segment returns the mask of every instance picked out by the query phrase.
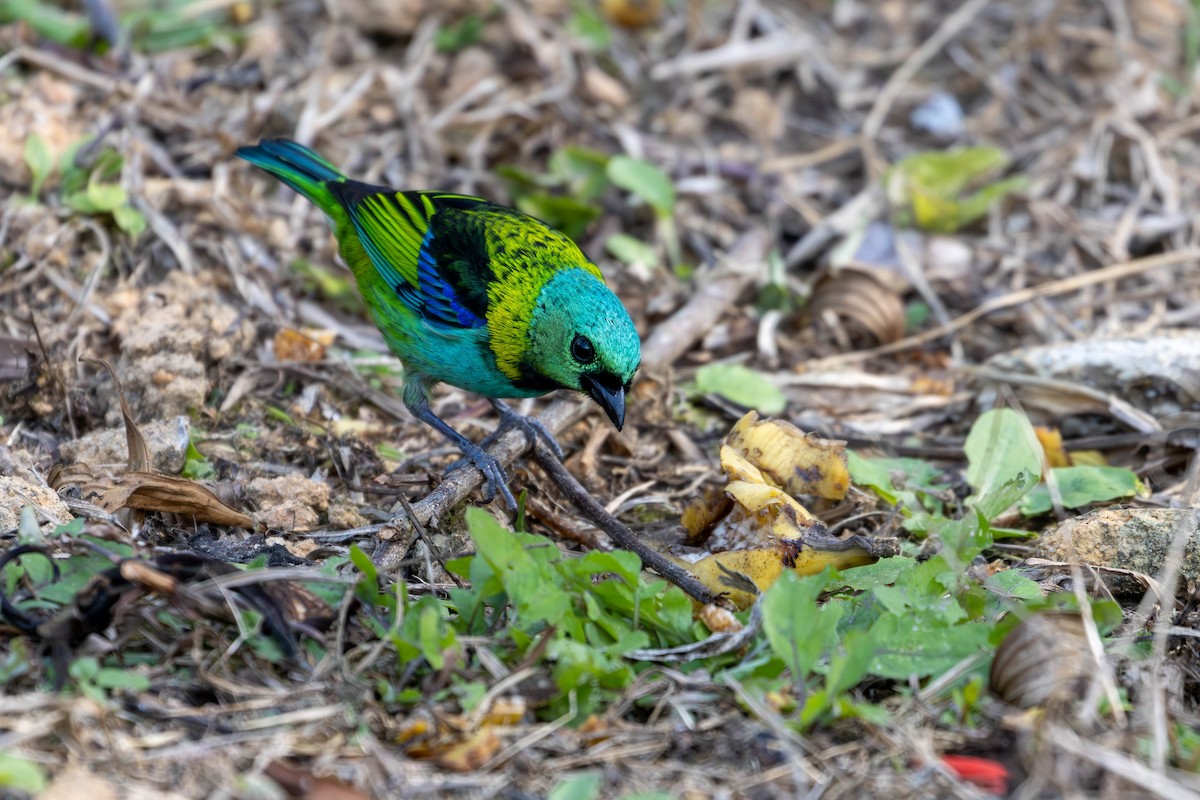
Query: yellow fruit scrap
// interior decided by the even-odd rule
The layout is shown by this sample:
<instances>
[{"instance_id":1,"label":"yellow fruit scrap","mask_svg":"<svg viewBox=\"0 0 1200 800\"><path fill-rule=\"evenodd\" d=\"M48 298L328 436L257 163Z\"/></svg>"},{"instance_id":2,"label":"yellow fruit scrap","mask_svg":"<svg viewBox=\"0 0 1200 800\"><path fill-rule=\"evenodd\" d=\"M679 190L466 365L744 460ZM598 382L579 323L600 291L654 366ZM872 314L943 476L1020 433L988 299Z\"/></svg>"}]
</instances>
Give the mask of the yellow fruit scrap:
<instances>
[{"instance_id":1,"label":"yellow fruit scrap","mask_svg":"<svg viewBox=\"0 0 1200 800\"><path fill-rule=\"evenodd\" d=\"M732 502L723 490L718 490L714 487L710 487L694 499L684 508L681 517L681 523L687 534L687 543L692 546L703 540L712 527L727 515L732 507Z\"/></svg>"},{"instance_id":2,"label":"yellow fruit scrap","mask_svg":"<svg viewBox=\"0 0 1200 800\"><path fill-rule=\"evenodd\" d=\"M756 412L751 411L736 424L724 442L727 447L759 470L767 481L793 495L815 494L825 499L839 500L844 497L850 485L845 443L821 438L804 432L790 423L782 420L760 420ZM721 463L725 464L723 447Z\"/></svg>"},{"instance_id":3,"label":"yellow fruit scrap","mask_svg":"<svg viewBox=\"0 0 1200 800\"><path fill-rule=\"evenodd\" d=\"M1048 428L1039 426L1034 429L1036 437L1043 450L1049 466L1055 468L1074 466L1107 466L1108 462L1104 455L1098 451L1090 450L1083 450L1071 452L1066 451L1061 432L1056 428Z\"/></svg>"},{"instance_id":4,"label":"yellow fruit scrap","mask_svg":"<svg viewBox=\"0 0 1200 800\"><path fill-rule=\"evenodd\" d=\"M742 452L726 444L721 446L720 459L722 467L731 481L742 481L753 483L767 484L767 477L744 456Z\"/></svg>"},{"instance_id":5,"label":"yellow fruit scrap","mask_svg":"<svg viewBox=\"0 0 1200 800\"><path fill-rule=\"evenodd\" d=\"M639 28L656 23L661 15L663 7L663 0L600 0L600 7L604 16L610 21L625 28Z\"/></svg>"},{"instance_id":6,"label":"yellow fruit scrap","mask_svg":"<svg viewBox=\"0 0 1200 800\"><path fill-rule=\"evenodd\" d=\"M778 530L779 538L794 538L800 521L809 522L816 521L811 513L792 497L780 489L773 486L734 480L727 485L726 492L746 513L762 524L775 527L782 514L790 518L790 525Z\"/></svg>"},{"instance_id":7,"label":"yellow fruit scrap","mask_svg":"<svg viewBox=\"0 0 1200 800\"><path fill-rule=\"evenodd\" d=\"M1042 448L1050 467L1065 467L1070 465L1070 459L1064 447L1061 432L1056 428L1049 428L1038 426L1035 430L1035 435Z\"/></svg>"},{"instance_id":8,"label":"yellow fruit scrap","mask_svg":"<svg viewBox=\"0 0 1200 800\"><path fill-rule=\"evenodd\" d=\"M860 536L845 540L832 535L793 495L814 494L833 501L843 498L850 485L844 444L809 435L789 423L776 420L762 420L752 411L736 424L721 449L721 463L729 479L724 492L730 502L725 507L708 497L690 506L683 517L693 544L705 531L709 534L701 543L710 553L687 566L706 586L725 594L741 609L753 604L756 595L770 587L787 568L802 575L817 574L827 567L844 569L873 562L889 547Z\"/></svg>"}]
</instances>

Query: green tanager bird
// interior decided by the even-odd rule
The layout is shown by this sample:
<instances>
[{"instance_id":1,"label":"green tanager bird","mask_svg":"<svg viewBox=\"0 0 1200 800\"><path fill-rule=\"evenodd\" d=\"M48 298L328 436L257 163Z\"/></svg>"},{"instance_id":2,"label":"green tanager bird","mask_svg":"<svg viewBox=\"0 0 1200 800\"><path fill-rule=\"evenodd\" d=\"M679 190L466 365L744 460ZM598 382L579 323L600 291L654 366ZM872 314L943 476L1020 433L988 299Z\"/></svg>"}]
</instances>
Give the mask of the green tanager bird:
<instances>
[{"instance_id":1,"label":"green tanager bird","mask_svg":"<svg viewBox=\"0 0 1200 800\"><path fill-rule=\"evenodd\" d=\"M413 414L445 436L485 475L487 498L499 491L511 509L516 505L498 461L433 413L429 406L430 389L441 381L487 397L501 415L500 431L518 425L531 437L540 433L558 453L557 444L543 426L512 411L499 398L535 397L560 388L581 391L595 401L619 430L624 423L626 395L640 363L640 341L628 313L604 281L598 268L567 236L531 216L477 197L431 191L402 191L352 180L311 149L289 140L271 139L236 150L236 155L261 168L310 200L328 216L344 259L390 349L405 365L403 400Z\"/></svg>"}]
</instances>

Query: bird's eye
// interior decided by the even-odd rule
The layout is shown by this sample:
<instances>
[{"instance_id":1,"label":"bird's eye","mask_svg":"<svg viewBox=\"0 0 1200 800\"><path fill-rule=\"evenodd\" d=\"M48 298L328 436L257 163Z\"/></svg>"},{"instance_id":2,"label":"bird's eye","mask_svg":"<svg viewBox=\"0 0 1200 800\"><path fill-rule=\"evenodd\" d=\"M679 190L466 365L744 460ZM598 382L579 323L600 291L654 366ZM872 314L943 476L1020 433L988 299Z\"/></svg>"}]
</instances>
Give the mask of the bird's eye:
<instances>
[{"instance_id":1,"label":"bird's eye","mask_svg":"<svg viewBox=\"0 0 1200 800\"><path fill-rule=\"evenodd\" d=\"M571 346L571 354L576 361L582 364L587 364L592 362L595 358L595 348L591 341L583 335L580 334L575 336Z\"/></svg>"}]
</instances>

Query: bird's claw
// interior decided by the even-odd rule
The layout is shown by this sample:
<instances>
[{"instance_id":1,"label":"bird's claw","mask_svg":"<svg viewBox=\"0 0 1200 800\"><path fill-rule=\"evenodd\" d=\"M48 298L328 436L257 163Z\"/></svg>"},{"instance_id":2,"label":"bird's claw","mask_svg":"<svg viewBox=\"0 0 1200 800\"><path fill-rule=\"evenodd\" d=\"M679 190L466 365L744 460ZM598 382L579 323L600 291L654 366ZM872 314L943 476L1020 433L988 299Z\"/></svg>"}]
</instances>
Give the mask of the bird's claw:
<instances>
[{"instance_id":1,"label":"bird's claw","mask_svg":"<svg viewBox=\"0 0 1200 800\"><path fill-rule=\"evenodd\" d=\"M483 475L485 479L483 490L485 502L491 502L498 492L511 512L517 509L516 501L508 486L507 477L503 468L495 457L477 447L471 452L466 453L464 458L457 461L447 469L447 473L470 464L477 468Z\"/></svg>"},{"instance_id":2,"label":"bird's claw","mask_svg":"<svg viewBox=\"0 0 1200 800\"><path fill-rule=\"evenodd\" d=\"M560 462L564 460L564 454L554 435L540 419L524 415L517 412L501 400L491 399L491 403L499 415L500 423L496 431L489 435L493 440L504 432L514 428L521 430L526 436L532 448L536 446L537 438L541 438Z\"/></svg>"},{"instance_id":3,"label":"bird's claw","mask_svg":"<svg viewBox=\"0 0 1200 800\"><path fill-rule=\"evenodd\" d=\"M506 404L498 400L491 401L499 414L499 423L496 429L484 437L479 444L480 450L486 450L502 435L509 430L516 428L523 432L532 446L536 446L536 440L540 437L559 461L565 461L564 454L554 435L541 420L515 412ZM473 455L465 455L447 467L446 474L471 463L479 466Z\"/></svg>"},{"instance_id":4,"label":"bird's claw","mask_svg":"<svg viewBox=\"0 0 1200 800\"><path fill-rule=\"evenodd\" d=\"M539 436L559 461L564 461L564 453L553 434L540 419L520 414L505 406L500 411L500 425L497 431L496 436L503 430L514 428L520 429L526 436L531 445L535 447Z\"/></svg>"}]
</instances>

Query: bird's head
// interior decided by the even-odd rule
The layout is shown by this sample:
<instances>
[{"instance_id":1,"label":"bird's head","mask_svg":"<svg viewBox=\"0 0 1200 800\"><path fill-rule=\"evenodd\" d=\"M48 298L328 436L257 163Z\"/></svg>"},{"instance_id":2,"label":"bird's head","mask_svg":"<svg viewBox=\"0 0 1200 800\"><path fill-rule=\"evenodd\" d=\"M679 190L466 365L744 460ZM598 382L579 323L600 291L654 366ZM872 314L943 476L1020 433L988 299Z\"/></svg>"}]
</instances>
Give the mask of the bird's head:
<instances>
[{"instance_id":1,"label":"bird's head","mask_svg":"<svg viewBox=\"0 0 1200 800\"><path fill-rule=\"evenodd\" d=\"M529 330L530 343L526 364L555 386L584 392L602 408L619 431L623 426L625 414L625 398L641 360L640 340L630 317L617 297L601 280L583 269L570 269L556 273L539 292Z\"/></svg>"}]
</instances>

